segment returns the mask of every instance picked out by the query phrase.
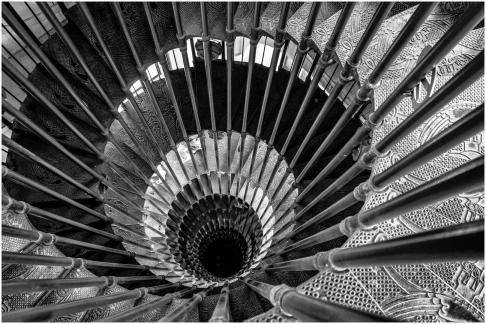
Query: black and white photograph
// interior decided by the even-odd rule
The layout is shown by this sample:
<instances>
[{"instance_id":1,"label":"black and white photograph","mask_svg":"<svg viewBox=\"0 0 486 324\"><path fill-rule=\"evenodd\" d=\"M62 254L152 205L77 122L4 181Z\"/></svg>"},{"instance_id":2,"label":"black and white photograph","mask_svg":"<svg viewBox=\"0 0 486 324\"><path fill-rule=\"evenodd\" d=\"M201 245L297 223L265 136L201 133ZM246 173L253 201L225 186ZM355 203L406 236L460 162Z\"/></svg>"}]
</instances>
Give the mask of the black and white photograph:
<instances>
[{"instance_id":1,"label":"black and white photograph","mask_svg":"<svg viewBox=\"0 0 486 324\"><path fill-rule=\"evenodd\" d=\"M415 322L485 322L484 231L484 44L484 0L469 2L385 2L375 1L237 2L103 1L77 2L1 1L2 30L2 147L1 204L2 322Z\"/></svg>"}]
</instances>

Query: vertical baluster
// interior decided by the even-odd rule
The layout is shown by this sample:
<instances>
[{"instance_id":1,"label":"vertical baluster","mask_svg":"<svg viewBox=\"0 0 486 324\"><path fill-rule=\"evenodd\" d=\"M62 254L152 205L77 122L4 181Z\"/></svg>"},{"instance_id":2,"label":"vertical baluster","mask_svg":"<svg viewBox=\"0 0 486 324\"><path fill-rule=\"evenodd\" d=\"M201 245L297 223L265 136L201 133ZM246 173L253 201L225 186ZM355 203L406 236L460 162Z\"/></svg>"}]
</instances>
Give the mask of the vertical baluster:
<instances>
[{"instance_id":1,"label":"vertical baluster","mask_svg":"<svg viewBox=\"0 0 486 324\"><path fill-rule=\"evenodd\" d=\"M187 313L194 307L200 303L207 294L207 290L199 292L193 295L193 297L186 302L178 307L169 314L163 317L160 321L165 322L174 322L182 320Z\"/></svg>"},{"instance_id":2,"label":"vertical baluster","mask_svg":"<svg viewBox=\"0 0 486 324\"><path fill-rule=\"evenodd\" d=\"M4 6L2 14L5 20L22 40L25 43L30 47L49 72L59 80L68 91L76 103L86 114L98 129L104 134L106 129L93 113L89 110L85 102L76 94L74 90L69 84L62 74L48 58L41 49L37 43L18 21L8 6Z\"/></svg>"},{"instance_id":3,"label":"vertical baluster","mask_svg":"<svg viewBox=\"0 0 486 324\"><path fill-rule=\"evenodd\" d=\"M263 36L265 37L265 41L264 42L262 55L260 64L263 65L264 63L265 54L267 46L267 42L268 38L267 36Z\"/></svg>"},{"instance_id":4,"label":"vertical baluster","mask_svg":"<svg viewBox=\"0 0 486 324\"><path fill-rule=\"evenodd\" d=\"M110 188L114 188L112 184L108 182L100 175L86 165L80 160L67 150L49 135L34 124L19 111L11 106L8 102L4 101L3 107L12 115L30 128L42 138L59 150L70 159L100 181ZM85 206L71 200L41 185L31 181L30 179L26 178L21 175L8 170L4 167L2 171L8 173L3 176L13 176L22 181L30 186L39 188L39 190L43 191L59 199L66 201L72 205L82 209L96 217L97 217L106 221L111 219L109 217L93 211ZM132 203L123 194L119 193L117 194L122 197L120 200L130 206L143 212L142 210ZM117 206L107 201L103 202L109 204L114 208L123 213L130 218L134 219L137 223L139 221L131 215L127 214ZM157 232L160 232L158 230L150 226L143 224Z\"/></svg>"},{"instance_id":5,"label":"vertical baluster","mask_svg":"<svg viewBox=\"0 0 486 324\"><path fill-rule=\"evenodd\" d=\"M364 138L367 137L369 132L371 128L366 126L362 126L357 130L353 136L333 158L305 188L299 195L296 199L296 202L300 201L304 197L305 197L319 181L323 179L333 171L343 160L347 158L352 151L354 147L361 143ZM297 178L295 182L299 183L302 178L302 172Z\"/></svg>"},{"instance_id":6,"label":"vertical baluster","mask_svg":"<svg viewBox=\"0 0 486 324\"><path fill-rule=\"evenodd\" d=\"M312 81L308 89L287 137L283 147L280 153L282 157L284 156L299 122L302 117L316 90L324 72L327 67L333 64L334 61L331 55L334 55L337 44L346 24L350 17L355 5L356 4L351 2L346 4L342 11L330 37L326 44L324 52L319 59L317 68ZM285 173L276 189L270 198L270 201L263 213L264 215L270 207L274 198L284 185L296 163L300 155L299 150L292 160L290 164L286 169ZM277 211L280 206L290 195L296 189L296 183L294 182L278 205L278 207L274 210ZM276 170L280 167L282 159L280 159L275 170ZM274 178L271 175L269 182L270 184ZM276 174L275 171L272 175Z\"/></svg>"},{"instance_id":7,"label":"vertical baluster","mask_svg":"<svg viewBox=\"0 0 486 324\"><path fill-rule=\"evenodd\" d=\"M379 223L399 216L407 212L419 209L428 206L433 203L447 199L461 193L482 190L484 186L483 180L484 174L484 161L481 157L469 162L411 190L378 206L349 217L339 223L298 242L284 248L279 253L287 253L299 249L307 248L314 245L329 241L344 235L349 236L359 229L368 228Z\"/></svg>"},{"instance_id":8,"label":"vertical baluster","mask_svg":"<svg viewBox=\"0 0 486 324\"><path fill-rule=\"evenodd\" d=\"M290 7L290 3L283 3L280 14L278 26L277 25L273 52L268 75L263 99L255 137L255 144L252 155L249 174L253 175L253 169L259 144L261 140L261 133L265 112L268 104L272 83L282 46L284 44L285 28ZM250 204L252 207L257 192L258 186L257 186L254 191ZM251 177L250 175L246 188L244 198L245 200L250 183ZM257 183L259 184L264 171L262 166Z\"/></svg>"},{"instance_id":9,"label":"vertical baluster","mask_svg":"<svg viewBox=\"0 0 486 324\"><path fill-rule=\"evenodd\" d=\"M289 238L294 237L303 231L319 222L322 222L330 218L346 208L348 208L357 202L364 200L366 196L371 190L376 191L382 190L393 182L437 156L456 146L469 138L481 132L484 128L484 119L480 117L484 115L484 103L469 113L458 121L406 156L381 173L373 175L370 179L356 187L354 191L350 193L291 232ZM299 217L293 220L298 221Z\"/></svg>"},{"instance_id":10,"label":"vertical baluster","mask_svg":"<svg viewBox=\"0 0 486 324\"><path fill-rule=\"evenodd\" d=\"M2 169L2 177L9 179L13 181L37 190L42 192L48 195L64 202L76 208L80 209L89 214L105 222L109 222L110 223L114 222L118 224L117 220L115 220L111 217L103 214L85 206L80 203L44 186L39 183L32 180L22 175L3 166ZM133 216L128 214L119 208L118 211L125 213L123 214L137 223L141 222L137 218ZM142 224L153 230L161 235L164 235L160 231L146 224ZM140 212L144 212L135 205L134 204L132 208L138 209ZM114 208L116 206L111 206Z\"/></svg>"},{"instance_id":11,"label":"vertical baluster","mask_svg":"<svg viewBox=\"0 0 486 324\"><path fill-rule=\"evenodd\" d=\"M88 188L74 179L57 168L53 166L48 162L27 149L19 144L13 140L2 134L2 145L7 146L10 150L16 154L20 155L27 158L31 160L35 163L47 169L61 178L72 185L98 200L102 201L101 195Z\"/></svg>"},{"instance_id":12,"label":"vertical baluster","mask_svg":"<svg viewBox=\"0 0 486 324\"><path fill-rule=\"evenodd\" d=\"M274 126L267 148L266 154L263 163L261 172L264 173L269 156L274 144L276 136L284 111L289 99L291 91L293 87L306 51L308 48L308 42L318 15L319 9L321 4L317 1L312 3L311 11L301 38L294 63L284 94ZM266 185L263 193L266 194L271 183L278 169L278 167L283 159L283 155L279 153L277 164L273 169L270 179ZM263 202L262 198L257 208L259 210Z\"/></svg>"},{"instance_id":13,"label":"vertical baluster","mask_svg":"<svg viewBox=\"0 0 486 324\"><path fill-rule=\"evenodd\" d=\"M345 94L342 100L343 103L345 103L351 92L354 88L358 82L356 79L349 87L348 92L347 90L346 96Z\"/></svg>"},{"instance_id":14,"label":"vertical baluster","mask_svg":"<svg viewBox=\"0 0 486 324\"><path fill-rule=\"evenodd\" d=\"M110 140L114 146L116 148L126 161L128 161L130 165L134 168L136 175L142 179L148 187L152 189L162 201L164 203L167 205L170 205L169 201L166 199L166 195L149 179L147 177L144 173L140 168L138 164L136 163L128 156L115 138L115 137L110 131L109 136ZM139 194L144 197L148 200L151 198L143 193ZM130 180L128 183L132 188L136 186ZM153 205L158 208L158 203Z\"/></svg>"},{"instance_id":15,"label":"vertical baluster","mask_svg":"<svg viewBox=\"0 0 486 324\"><path fill-rule=\"evenodd\" d=\"M179 69L179 68L176 57L175 56L175 50L173 50L170 52L172 55L172 57L175 64L175 68L171 69L173 70L175 70Z\"/></svg>"},{"instance_id":16,"label":"vertical baluster","mask_svg":"<svg viewBox=\"0 0 486 324\"><path fill-rule=\"evenodd\" d=\"M240 141L240 153L238 167L235 176L237 181L236 190L236 195L239 196L240 190L242 168L243 166L243 158L245 150L245 145L247 130L248 111L251 92L252 77L255 63L256 50L259 38L259 29L261 10L261 3L257 1L254 5L252 22L250 40L250 48L248 69L245 92L245 96L243 117ZM245 191L242 199L245 200L249 184L251 180L251 173L250 171ZM256 142L253 152L257 146ZM237 217L241 216L239 213ZM241 226L244 228L245 224Z\"/></svg>"},{"instance_id":17,"label":"vertical baluster","mask_svg":"<svg viewBox=\"0 0 486 324\"><path fill-rule=\"evenodd\" d=\"M331 83L331 82L334 78L334 76L337 70L340 65L339 64L335 64L335 66L332 73L331 74L331 75L323 90L324 90L324 93L327 93L327 90L329 86Z\"/></svg>"},{"instance_id":18,"label":"vertical baluster","mask_svg":"<svg viewBox=\"0 0 486 324\"><path fill-rule=\"evenodd\" d=\"M127 98L133 107L137 107L136 110L139 110L138 105L134 99L127 85L113 59L100 33L88 8L86 3L80 2L78 5L83 15L86 19L98 42L104 54L107 59L112 70L116 76L122 90L127 96ZM155 166L145 149L142 148L138 140L121 115L114 106L111 111L115 113L116 118L120 123L122 127L127 133L130 139L134 144L139 155L144 158L151 168L159 177L166 190L173 195L175 195L171 188L164 178L159 169ZM80 55L76 58L81 62L85 61ZM130 111L124 106L126 113L130 115ZM114 143L115 139L113 136L109 139ZM92 82L97 83L97 79L93 78ZM77 50L72 52L76 54ZM108 98L103 95L102 98ZM98 87L99 90L102 87ZM136 119L132 118L130 119L134 120Z\"/></svg>"},{"instance_id":19,"label":"vertical baluster","mask_svg":"<svg viewBox=\"0 0 486 324\"><path fill-rule=\"evenodd\" d=\"M225 50L226 46L225 45L225 41L221 41L221 45L223 50L221 56L222 61L225 61L226 59L226 55Z\"/></svg>"},{"instance_id":20,"label":"vertical baluster","mask_svg":"<svg viewBox=\"0 0 486 324\"><path fill-rule=\"evenodd\" d=\"M177 33L177 37L179 40L179 44L182 56L185 76L189 93L190 98L197 130L202 150L202 156L206 173L209 173L209 169L207 159L207 153L205 135L202 130L199 116L197 102L192 79L189 62L187 50L187 42L185 42L186 37L183 32L177 3L173 2L172 5L175 21ZM194 46L192 45L191 49L191 53L194 53ZM189 43L193 44L192 38ZM194 56L193 58L193 64L195 64ZM184 43L182 42L184 39Z\"/></svg>"},{"instance_id":21,"label":"vertical baluster","mask_svg":"<svg viewBox=\"0 0 486 324\"><path fill-rule=\"evenodd\" d=\"M393 6L393 2L381 3L378 8L359 41L349 58L347 59L343 69L340 74L336 84L329 95L303 141L300 145L298 150L292 160L291 165L294 166L297 162L304 149L324 119L330 111L338 97L338 96L346 84L354 80L355 76L355 70L360 62L363 55L369 44ZM334 41L330 46L326 44L326 48L329 52L329 57L334 51L338 41ZM344 25L341 26L344 30Z\"/></svg>"},{"instance_id":22,"label":"vertical baluster","mask_svg":"<svg viewBox=\"0 0 486 324\"><path fill-rule=\"evenodd\" d=\"M273 244L276 245L289 238L291 239L301 233L309 227L328 219L359 201L364 200L367 194L371 191L377 191L383 189L388 185L429 160L437 156L483 130L484 126L484 121L481 117L484 112L484 104L482 104L460 120L436 136L428 142L418 148L383 172L373 176L367 181L361 184L351 193L350 193L294 230L286 237ZM293 221L298 221L304 214L298 214Z\"/></svg>"},{"instance_id":23,"label":"vertical baluster","mask_svg":"<svg viewBox=\"0 0 486 324\"><path fill-rule=\"evenodd\" d=\"M417 85L425 74L431 70L433 66L439 62L457 43L461 39L480 21L483 14L481 8L474 5L456 22L436 44L417 64L414 68L386 100L386 104L382 104L376 112L369 116L369 121L356 131L363 134L367 129L371 129L382 120L377 116L383 116L385 107L392 107L396 104L396 100L401 100L407 91ZM354 146L351 142L355 142L357 137L353 137L337 155L302 192L296 200L299 200L304 196L322 179L335 169L340 162L335 158L338 156L347 156L351 151ZM307 164L299 176L297 177L296 182L300 182L313 165L311 158L311 162Z\"/></svg>"},{"instance_id":24,"label":"vertical baluster","mask_svg":"<svg viewBox=\"0 0 486 324\"><path fill-rule=\"evenodd\" d=\"M458 121L406 156L381 173L376 174L368 180L370 188L384 188L408 173L412 170L418 167L437 156L443 153L484 130L484 119L480 117L484 116L484 103L463 117Z\"/></svg>"},{"instance_id":25,"label":"vertical baluster","mask_svg":"<svg viewBox=\"0 0 486 324\"><path fill-rule=\"evenodd\" d=\"M240 49L241 57L240 62L243 62L244 58L245 38L243 37L240 38L241 42L241 46Z\"/></svg>"},{"instance_id":26,"label":"vertical baluster","mask_svg":"<svg viewBox=\"0 0 486 324\"><path fill-rule=\"evenodd\" d=\"M231 318L230 318L229 295L229 284L225 283L221 290L220 296L217 303L209 322L229 322Z\"/></svg>"},{"instance_id":27,"label":"vertical baluster","mask_svg":"<svg viewBox=\"0 0 486 324\"><path fill-rule=\"evenodd\" d=\"M54 105L47 100L43 94L24 77L15 72L12 67L6 64L6 69L12 77L32 94L41 102L61 119L65 125L85 143L96 155L113 169L115 169L114 164L109 160L78 130L71 123ZM86 72L112 113L117 112L110 100L92 73L75 45L58 21L56 17L48 5L39 3L39 6L47 18L54 27L61 37L61 38L76 56ZM69 91L74 98L76 96L67 82L63 82L64 87ZM45 57L43 63L46 65L53 66L53 64ZM125 177L121 175L122 179L129 183ZM110 131L105 131L105 135Z\"/></svg>"},{"instance_id":28,"label":"vertical baluster","mask_svg":"<svg viewBox=\"0 0 486 324\"><path fill-rule=\"evenodd\" d=\"M318 61L318 66L311 84L308 89L294 121L281 151L283 156L284 155L291 141L296 128L317 88L325 69L334 62L332 55L334 54L337 43L343 31L346 24L349 19L354 8L355 3L349 1L342 10L338 20L328 41L326 44L324 52L320 57ZM291 169L295 164L295 157L290 166Z\"/></svg>"},{"instance_id":29,"label":"vertical baluster","mask_svg":"<svg viewBox=\"0 0 486 324\"><path fill-rule=\"evenodd\" d=\"M362 87L357 92L352 102L326 137L305 167L301 173L305 175L326 149L333 143L344 128L354 116L359 115L366 106L370 103L373 90L379 86L382 75L385 73L401 52L409 43L410 39L414 36L416 31L420 28L437 4L438 3L421 3L416 10L405 26L401 31L376 67L370 74Z\"/></svg>"},{"instance_id":30,"label":"vertical baluster","mask_svg":"<svg viewBox=\"0 0 486 324\"><path fill-rule=\"evenodd\" d=\"M371 148L368 152L361 156L359 160L339 178L329 186L298 214L302 214L308 211L310 207L342 186L363 170L369 167L376 157L387 151L417 127L438 111L483 75L484 71L484 50L465 67L460 71L442 87L429 97L406 119L396 127L379 142Z\"/></svg>"},{"instance_id":31,"label":"vertical baluster","mask_svg":"<svg viewBox=\"0 0 486 324\"><path fill-rule=\"evenodd\" d=\"M88 166L55 140L52 136L48 135L46 132L36 125L28 118L22 113L16 109L9 103L4 100L4 107L9 113L39 136L45 140L60 151L76 164L78 165L94 177L99 181L107 186L107 187L112 189L117 196L121 197L120 200L128 205L132 205L134 208L138 209L138 207L132 203L125 195L118 191L114 189L113 184L106 179ZM111 203L107 201L103 201L109 204L113 207L122 212L124 212L115 205L110 204ZM129 181L125 180L127 183L131 183Z\"/></svg>"},{"instance_id":32,"label":"vertical baluster","mask_svg":"<svg viewBox=\"0 0 486 324\"><path fill-rule=\"evenodd\" d=\"M94 228L84 224L79 223L55 214L30 205L24 202L18 201L9 197L5 195L2 195L2 204L4 209L7 210L11 209L19 213L26 213L30 215L40 217L67 225L98 235L105 237L111 240L120 242L124 239L119 236L100 230Z\"/></svg>"},{"instance_id":33,"label":"vertical baluster","mask_svg":"<svg viewBox=\"0 0 486 324\"><path fill-rule=\"evenodd\" d=\"M254 173L253 172L253 166L255 162L256 154L260 140L261 130L266 107L268 103L273 77L275 73L275 69L278 59L282 45L285 41L284 39L285 31L284 29L287 22L288 13L291 6L287 3L284 3L280 15L279 24L277 28L274 46L275 46L272 57L272 60L270 64L269 74L267 78L267 83L265 88L265 92L263 98L262 107L260 113L255 140L255 147L253 152L252 159L250 166L250 174ZM264 164L260 170L260 173L258 177L258 185L260 182L264 171L265 161ZM255 190L249 206L252 206L256 195L257 189ZM248 191L248 185L247 188ZM246 198L246 192L245 195Z\"/></svg>"},{"instance_id":34,"label":"vertical baluster","mask_svg":"<svg viewBox=\"0 0 486 324\"><path fill-rule=\"evenodd\" d=\"M46 107L59 117L63 123L95 153L98 158L104 161L113 169L116 170L116 166L86 138L69 120L64 114L43 95L41 91L36 88L28 79L23 76L12 66L8 62L4 61L2 65L7 74L12 77L15 81L19 83L22 88L27 90L30 94ZM125 182L130 183L129 179L122 175L120 176Z\"/></svg>"},{"instance_id":35,"label":"vertical baluster","mask_svg":"<svg viewBox=\"0 0 486 324\"><path fill-rule=\"evenodd\" d=\"M175 110L177 119L182 131L183 138L186 143L193 166L194 166L196 178L197 178L199 182L199 176L200 172L196 163L194 155L192 151L187 132L183 121L179 104L175 95L174 89L171 77L167 66L167 62L161 48L155 27L153 21L152 13L148 3L144 3L144 8L147 19L152 35L153 40L155 45L156 53L158 56L159 60L165 79L169 94ZM180 39L179 37L179 46L187 51L185 38ZM156 64L157 71L160 73L158 64ZM184 171L186 169L182 166ZM189 178L186 179L190 182ZM184 69L186 66L184 63Z\"/></svg>"},{"instance_id":36,"label":"vertical baluster","mask_svg":"<svg viewBox=\"0 0 486 324\"><path fill-rule=\"evenodd\" d=\"M227 157L228 189L229 193L231 190L232 177L231 172L231 150L232 128L232 83L233 72L234 52L235 33L233 21L233 17L234 11L233 6L233 2L228 2L226 10L227 12L226 32L227 36L226 44L227 50L226 66L227 76L227 121L226 125L227 133Z\"/></svg>"},{"instance_id":37,"label":"vertical baluster","mask_svg":"<svg viewBox=\"0 0 486 324\"><path fill-rule=\"evenodd\" d=\"M204 56L205 71L206 75L208 96L209 98L210 113L212 132L214 143L214 147L215 153L218 183L219 189L220 194L221 192L221 178L219 173L220 169L219 153L217 140L218 138L218 132L215 117L214 96L212 80L211 60L212 60L209 49L210 39L208 28L207 14L206 7L206 3L202 2L201 1L200 6L202 29L202 36Z\"/></svg>"},{"instance_id":38,"label":"vertical baluster","mask_svg":"<svg viewBox=\"0 0 486 324\"><path fill-rule=\"evenodd\" d=\"M120 3L111 3L113 9L123 32L125 38L129 46L138 69L144 91L148 93L152 106L156 113L169 140L169 144L172 150L174 151L185 177L186 177L187 182L191 182L186 170L166 122L162 114L161 109L156 98L151 84L148 80L147 75L143 69L143 66L125 22L124 19ZM160 146L145 117L141 111L135 107L134 107L141 121L147 129L154 144L157 148L162 161L165 163L168 170L176 182L182 192L182 185L179 180L172 167L169 163L165 154Z\"/></svg>"},{"instance_id":39,"label":"vertical baluster","mask_svg":"<svg viewBox=\"0 0 486 324\"><path fill-rule=\"evenodd\" d=\"M31 129L34 133L38 134L41 138L45 139L48 143L56 148L62 152L70 159L99 181L103 181L104 178L67 150L61 145L57 141L36 125L21 112L4 99L3 102L3 107L5 111L6 111L24 125Z\"/></svg>"},{"instance_id":40,"label":"vertical baluster","mask_svg":"<svg viewBox=\"0 0 486 324\"><path fill-rule=\"evenodd\" d=\"M378 316L354 310L318 299L314 298L298 293L296 289L283 284L278 286L274 286L253 280L244 281L246 285L268 300L281 311L284 315L294 317L300 321L309 322L359 322L382 321L389 321L388 319Z\"/></svg>"},{"instance_id":41,"label":"vertical baluster","mask_svg":"<svg viewBox=\"0 0 486 324\"><path fill-rule=\"evenodd\" d=\"M102 154L70 121L61 111L44 96L40 90L36 87L21 73L11 64L8 61L4 56L1 57L3 58L2 65L3 71L14 81L18 84L19 88L23 89L54 114L74 133L92 152L96 154L98 158L101 158Z\"/></svg>"},{"instance_id":42,"label":"vertical baluster","mask_svg":"<svg viewBox=\"0 0 486 324\"><path fill-rule=\"evenodd\" d=\"M330 269L337 271L343 271L349 268L360 267L386 266L429 263L464 261L482 260L484 256L484 221L477 220L469 222L418 233L381 242L348 248L335 248L329 251L318 253L312 256L273 264L265 268L266 271L304 271L315 270L324 271Z\"/></svg>"},{"instance_id":43,"label":"vertical baluster","mask_svg":"<svg viewBox=\"0 0 486 324\"><path fill-rule=\"evenodd\" d=\"M245 151L245 144L247 132L247 124L249 104L251 92L252 79L255 61L256 49L258 43L259 37L259 28L261 8L261 3L255 1L254 5L250 39L250 47L249 60L245 92L244 108L240 141L240 153L238 167L236 174L237 185L236 186L236 194L238 197L240 190L241 175L243 164L243 158Z\"/></svg>"}]
</instances>

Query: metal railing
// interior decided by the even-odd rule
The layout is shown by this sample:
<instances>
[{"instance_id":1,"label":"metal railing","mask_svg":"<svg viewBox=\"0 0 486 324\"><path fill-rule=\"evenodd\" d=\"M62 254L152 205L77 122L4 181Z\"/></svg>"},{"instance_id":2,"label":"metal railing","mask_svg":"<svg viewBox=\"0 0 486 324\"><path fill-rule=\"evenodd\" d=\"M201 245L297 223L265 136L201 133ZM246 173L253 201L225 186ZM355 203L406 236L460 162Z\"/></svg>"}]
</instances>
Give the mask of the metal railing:
<instances>
[{"instance_id":1,"label":"metal railing","mask_svg":"<svg viewBox=\"0 0 486 324\"><path fill-rule=\"evenodd\" d=\"M358 311L304 295L297 292L295 288L284 285L275 286L253 280L248 280L243 282L255 292L267 299L282 312L285 316L291 316L301 321L310 322L364 322L389 321L391 320L379 316Z\"/></svg>"},{"instance_id":2,"label":"metal railing","mask_svg":"<svg viewBox=\"0 0 486 324\"><path fill-rule=\"evenodd\" d=\"M104 223L116 225L138 239L122 237L2 195L3 208L71 226L119 242L136 246L147 254L128 252L49 233L3 226L3 236L26 240L30 243L20 253L3 252L3 264L173 271L176 276L182 276L165 257L170 251L154 250L155 245L168 248L145 234L131 228L129 224L154 232L162 239L181 234L187 239L192 234L182 227L184 205L192 205L196 201L184 189L186 185L209 189L211 196L229 194L235 180L237 196L244 189L243 200L264 216L271 207L277 213L351 121L364 112L382 78L438 4L420 3L376 67L354 94L352 103L339 118L288 190L278 202L277 197L310 142L347 85L357 81L357 65L392 8L392 3L381 3L336 79L336 83L291 160L287 152L325 73L333 76L339 64L335 50L356 4L347 3L339 14L323 53L314 55L304 82L310 82L274 166L269 166L270 157L295 85L312 45L312 35L319 15L320 3L313 3L297 48L258 175L253 175L276 70L282 68L290 41L285 29L289 17L290 3L281 5L245 188L243 173L245 147L247 148L250 101L259 39L261 36L262 3L253 3L237 171L231 174L235 21L235 3L227 3L226 36L222 58L226 62L226 109L227 161L220 161L211 51L211 40L206 3L200 3L203 60L209 103L210 129L214 145L218 191L205 181L211 175L204 131L187 48L188 38L183 28L178 3L171 3L180 53L204 166L200 169L185 125L166 49L160 44L151 7L148 3L142 5L158 61L154 66L169 95L195 174L195 182L177 147L154 90L155 79L150 78L126 22L121 3L110 4L139 74L140 88L131 91L86 3L77 3L127 101L121 103L124 114L121 112L97 79L78 46L48 4L40 3L38 5L47 22L76 59L114 120L118 121L135 148L134 151L158 175L162 188L154 184L124 150L123 142L97 116L76 91L57 63L42 49L41 42L10 5L5 5L2 15L7 25L2 26L34 64L40 63L61 85L106 141L110 141L132 167L129 174L106 155L27 77L32 70L5 47L2 68L5 73L20 89L59 118L92 154L131 189L122 189L109 177L84 162L69 149L4 98L3 111L61 153L100 183L103 184L129 211L88 187L14 140L2 135L3 143L9 150L50 171L68 184L107 205L134 223L126 224L4 166L2 177L79 209ZM378 157L390 149L484 75L484 51L472 60L434 93L430 91L413 113L360 156L354 164L298 212L295 203L282 212L273 225L283 225L260 245L271 241L269 257L288 255L340 237L349 237L357 231L465 192L484 190L484 158L477 158L373 208L348 217L336 224L295 242L312 227L333 217L484 129L484 103L384 171L373 176L305 222L301 220L320 202L327 199L372 165ZM343 270L358 267L483 259L484 224L481 220L363 246L339 248L309 257L263 265L253 271ZM483 19L483 4L472 4L415 66L378 108L363 118L364 122L339 151L295 198L298 204L337 168L401 100ZM248 280L244 283L286 314L303 321L387 320L372 314L363 313L299 294L295 289ZM126 300L141 300L148 293L182 287L193 280L3 313L3 321L43 321ZM1 285L7 293L106 286L127 282L163 279L159 276L7 280ZM192 286L100 320L131 321L174 298L192 297L161 320L180 321L189 310L201 303L214 284L200 292ZM149 259L171 267L112 262L28 254L39 244L68 245L109 254ZM211 321L230 321L228 283L223 287ZM169 143L160 143L138 99L146 97ZM255 228L249 223L249 213L236 211L234 204L229 210L238 214L235 223L247 235ZM155 159L143 146L132 126L141 123L140 135L157 151ZM133 201L127 193L152 203L159 212L148 212ZM256 203L257 189L247 198L252 175L264 196ZM221 224L209 223L208 229L197 225L197 218L187 218L189 223L206 234ZM275 188L270 188L286 158L291 161ZM182 175L179 175L168 158L166 144L174 153ZM133 181L132 175L139 178L155 193L156 199ZM171 213L158 206L177 205ZM279 224L294 212L291 223ZM222 174L226 172L228 186L222 184ZM142 220L150 216L156 227ZM162 233L160 227L171 229L174 233ZM264 185L263 174L270 173L270 177ZM167 175L162 174L159 163L163 164ZM326 68L336 63L334 73ZM16 99L10 89L1 89ZM197 53L191 41L191 54Z\"/></svg>"}]
</instances>

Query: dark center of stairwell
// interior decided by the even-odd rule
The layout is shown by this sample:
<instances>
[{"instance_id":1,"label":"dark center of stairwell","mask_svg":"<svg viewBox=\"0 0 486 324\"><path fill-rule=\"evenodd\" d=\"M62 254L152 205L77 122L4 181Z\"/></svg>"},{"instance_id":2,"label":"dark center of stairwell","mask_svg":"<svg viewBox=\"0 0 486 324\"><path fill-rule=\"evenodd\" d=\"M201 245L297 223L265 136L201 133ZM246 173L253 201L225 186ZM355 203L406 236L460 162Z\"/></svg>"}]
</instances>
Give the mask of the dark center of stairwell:
<instances>
[{"instance_id":1,"label":"dark center of stairwell","mask_svg":"<svg viewBox=\"0 0 486 324\"><path fill-rule=\"evenodd\" d=\"M183 268L195 277L211 281L222 282L235 279L247 271L259 253L263 237L263 230L261 221L255 211L245 202L240 199L230 195L206 196L184 210L179 210L180 218L180 227L172 227L172 231L178 231L168 241L175 256L175 261L180 263Z\"/></svg>"},{"instance_id":2,"label":"dark center of stairwell","mask_svg":"<svg viewBox=\"0 0 486 324\"><path fill-rule=\"evenodd\" d=\"M235 275L242 270L247 258L247 243L244 237L236 231L216 230L202 240L204 240L206 244L202 244L199 250L199 259L202 266L212 275L219 278L227 278Z\"/></svg>"}]
</instances>

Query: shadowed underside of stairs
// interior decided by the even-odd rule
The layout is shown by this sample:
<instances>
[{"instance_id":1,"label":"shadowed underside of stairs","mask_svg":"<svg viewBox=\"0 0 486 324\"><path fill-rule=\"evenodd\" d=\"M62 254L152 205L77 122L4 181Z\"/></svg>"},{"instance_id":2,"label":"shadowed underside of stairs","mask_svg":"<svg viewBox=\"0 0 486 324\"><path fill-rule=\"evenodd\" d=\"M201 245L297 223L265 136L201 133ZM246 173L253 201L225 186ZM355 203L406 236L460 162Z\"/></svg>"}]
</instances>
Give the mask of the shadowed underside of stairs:
<instances>
[{"instance_id":1,"label":"shadowed underside of stairs","mask_svg":"<svg viewBox=\"0 0 486 324\"><path fill-rule=\"evenodd\" d=\"M484 49L483 3L260 3L60 3L3 3L2 122L3 128L2 207L2 320L7 321L366 321L484 321L483 184L483 71Z\"/></svg>"}]
</instances>

